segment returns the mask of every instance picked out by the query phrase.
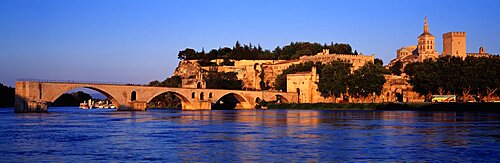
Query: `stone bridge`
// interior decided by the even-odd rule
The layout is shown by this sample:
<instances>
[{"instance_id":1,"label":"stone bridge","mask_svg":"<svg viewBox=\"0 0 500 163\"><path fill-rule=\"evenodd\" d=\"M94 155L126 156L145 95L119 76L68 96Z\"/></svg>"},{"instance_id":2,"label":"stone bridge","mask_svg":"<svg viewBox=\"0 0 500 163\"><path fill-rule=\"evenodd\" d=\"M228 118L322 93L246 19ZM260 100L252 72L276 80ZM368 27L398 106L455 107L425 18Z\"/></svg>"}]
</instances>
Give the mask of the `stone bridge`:
<instances>
[{"instance_id":1,"label":"stone bridge","mask_svg":"<svg viewBox=\"0 0 500 163\"><path fill-rule=\"evenodd\" d=\"M46 112L49 104L53 102L63 94L71 90L78 88L88 88L99 92L106 96L119 110L145 110L147 103L157 96L168 92L172 93L181 100L183 110L210 110L212 104L216 102L223 97L227 95L232 95L239 101L238 109L254 109L259 100L263 100L270 101L279 100L286 103L291 102L297 102L298 97L296 93L269 91L256 91L234 90L208 89L181 88L163 87L156 87L136 85L108 83L85 82L52 81L28 80L23 81L17 81L15 90L16 94L15 107L16 112Z\"/></svg>"}]
</instances>

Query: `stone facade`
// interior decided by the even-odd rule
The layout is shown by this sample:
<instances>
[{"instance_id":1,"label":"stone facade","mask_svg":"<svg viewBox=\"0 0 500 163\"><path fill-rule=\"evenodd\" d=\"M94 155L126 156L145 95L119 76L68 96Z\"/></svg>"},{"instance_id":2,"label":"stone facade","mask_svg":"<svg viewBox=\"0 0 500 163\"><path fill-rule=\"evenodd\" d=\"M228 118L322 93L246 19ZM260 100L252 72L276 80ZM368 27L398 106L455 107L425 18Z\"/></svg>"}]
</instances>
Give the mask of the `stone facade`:
<instances>
[{"instance_id":1,"label":"stone facade","mask_svg":"<svg viewBox=\"0 0 500 163\"><path fill-rule=\"evenodd\" d=\"M365 55L361 54L357 55L345 54L331 54L328 49L324 49L323 51L315 55L309 56L303 56L296 60L291 60L278 62L274 64L266 64L262 65L264 73L264 80L268 85L272 86L277 76L281 74L285 70L289 67L294 64L298 64L308 62L318 62L327 63L335 60L340 61L344 61L353 64L352 70L355 70L361 67L368 62L374 62L375 58L373 54L371 55Z\"/></svg>"},{"instance_id":2,"label":"stone facade","mask_svg":"<svg viewBox=\"0 0 500 163\"><path fill-rule=\"evenodd\" d=\"M363 66L365 63L374 61L374 55L365 55L361 54L357 55L345 54L330 54L329 49L325 49L321 52L310 56L303 56L295 60L229 60L234 63L234 66L216 66L218 72L235 72L238 79L243 81L245 91L246 90L262 90L260 83L263 80L266 85L272 90L276 77L293 64L298 64L306 62L318 62L327 63L334 60L343 61L353 64L352 70L355 70ZM197 83L203 83L203 79L197 75L203 71L207 71L215 67L213 66L200 67L196 60L185 60L180 62L178 67L173 75L181 76L183 80L183 88L197 88ZM210 61L218 65L223 62L222 58Z\"/></svg>"},{"instance_id":3,"label":"stone facade","mask_svg":"<svg viewBox=\"0 0 500 163\"><path fill-rule=\"evenodd\" d=\"M403 47L397 50L397 58L401 58L412 55L418 55L417 48L418 47L414 45L412 46Z\"/></svg>"},{"instance_id":4,"label":"stone facade","mask_svg":"<svg viewBox=\"0 0 500 163\"><path fill-rule=\"evenodd\" d=\"M320 92L318 90L319 74L317 74L316 67L312 67L311 71L305 72L299 72L292 74L287 74L287 92L293 92L297 93L298 97L298 102L301 103L312 103L333 102L337 102L335 98L326 98L322 97Z\"/></svg>"},{"instance_id":5,"label":"stone facade","mask_svg":"<svg viewBox=\"0 0 500 163\"><path fill-rule=\"evenodd\" d=\"M466 33L464 32L450 32L443 34L443 49L442 56L452 56L464 58L467 56L466 53Z\"/></svg>"}]
</instances>

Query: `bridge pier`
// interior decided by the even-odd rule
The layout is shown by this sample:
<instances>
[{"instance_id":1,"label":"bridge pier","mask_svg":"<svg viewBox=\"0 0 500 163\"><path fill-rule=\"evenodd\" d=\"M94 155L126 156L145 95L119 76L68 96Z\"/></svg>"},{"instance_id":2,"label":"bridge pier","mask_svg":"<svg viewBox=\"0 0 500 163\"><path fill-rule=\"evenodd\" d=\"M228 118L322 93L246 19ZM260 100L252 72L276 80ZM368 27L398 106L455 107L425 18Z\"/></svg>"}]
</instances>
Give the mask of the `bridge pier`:
<instances>
[{"instance_id":1,"label":"bridge pier","mask_svg":"<svg viewBox=\"0 0 500 163\"><path fill-rule=\"evenodd\" d=\"M16 97L15 103L15 107L14 111L17 113L37 112L47 112L48 106L49 105L45 102L31 101L27 101L23 99L20 99Z\"/></svg>"},{"instance_id":2,"label":"bridge pier","mask_svg":"<svg viewBox=\"0 0 500 163\"><path fill-rule=\"evenodd\" d=\"M116 110L121 111L145 111L147 107L147 102L141 101L132 101L134 102L129 102L127 106L121 106Z\"/></svg>"}]
</instances>

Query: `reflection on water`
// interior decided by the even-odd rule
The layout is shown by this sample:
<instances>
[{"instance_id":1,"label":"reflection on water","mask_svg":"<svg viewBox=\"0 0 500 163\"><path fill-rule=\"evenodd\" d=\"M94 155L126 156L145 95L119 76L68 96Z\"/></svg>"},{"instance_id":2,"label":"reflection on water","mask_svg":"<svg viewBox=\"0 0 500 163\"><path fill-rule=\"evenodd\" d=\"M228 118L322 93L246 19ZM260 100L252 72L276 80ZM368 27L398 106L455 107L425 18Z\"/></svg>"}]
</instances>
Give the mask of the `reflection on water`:
<instances>
[{"instance_id":1,"label":"reflection on water","mask_svg":"<svg viewBox=\"0 0 500 163\"><path fill-rule=\"evenodd\" d=\"M249 110L233 111L229 110L207 111L151 110L144 112L124 112L109 110L82 110L74 108L51 108L49 113L14 114L11 109L0 109L0 160L7 162L15 161L19 162L48 161L52 162L69 161L164 161L215 161L219 162L262 161L344 161L348 160L361 161L429 161L433 160L454 161L499 161L500 141L500 114L481 112L426 112L404 111L326 111L294 110Z\"/></svg>"}]
</instances>

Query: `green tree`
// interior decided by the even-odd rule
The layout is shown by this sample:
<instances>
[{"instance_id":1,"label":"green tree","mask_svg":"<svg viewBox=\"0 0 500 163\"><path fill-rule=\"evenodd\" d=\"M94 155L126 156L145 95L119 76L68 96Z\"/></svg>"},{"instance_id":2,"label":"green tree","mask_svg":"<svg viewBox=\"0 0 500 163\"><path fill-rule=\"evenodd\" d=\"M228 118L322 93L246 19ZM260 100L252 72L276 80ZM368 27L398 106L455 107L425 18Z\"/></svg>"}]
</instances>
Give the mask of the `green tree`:
<instances>
[{"instance_id":1,"label":"green tree","mask_svg":"<svg viewBox=\"0 0 500 163\"><path fill-rule=\"evenodd\" d=\"M489 97L495 93L498 89L500 84L499 77L500 62L498 56L494 56L490 57L468 57L464 59L456 57L442 57L436 60L426 60L420 63L414 63L408 64L405 68L405 73L409 75L409 83L412 84L414 91L422 95L426 95L428 99L430 94L456 94L465 101L469 100L472 94L479 96L481 98L485 96Z\"/></svg>"},{"instance_id":2,"label":"green tree","mask_svg":"<svg viewBox=\"0 0 500 163\"><path fill-rule=\"evenodd\" d=\"M349 89L348 90L349 94L355 97L360 97L365 98L373 94L380 95L382 91L383 86L386 81L384 76L385 70L381 65L376 64L369 62L363 66L359 69L355 70L350 79Z\"/></svg>"},{"instance_id":3,"label":"green tree","mask_svg":"<svg viewBox=\"0 0 500 163\"><path fill-rule=\"evenodd\" d=\"M374 64L379 64L377 65L383 66L383 60L379 58L375 58L374 60ZM357 53L356 54L357 56Z\"/></svg>"},{"instance_id":4,"label":"green tree","mask_svg":"<svg viewBox=\"0 0 500 163\"><path fill-rule=\"evenodd\" d=\"M0 107L12 107L14 106L15 94L15 89L11 87L6 86L0 83Z\"/></svg>"},{"instance_id":5,"label":"green tree","mask_svg":"<svg viewBox=\"0 0 500 163\"><path fill-rule=\"evenodd\" d=\"M178 58L179 60L190 59L196 58L197 53L194 49L188 48L184 49L186 50L179 51L178 56Z\"/></svg>"},{"instance_id":6,"label":"green tree","mask_svg":"<svg viewBox=\"0 0 500 163\"><path fill-rule=\"evenodd\" d=\"M238 90L242 90L243 86L243 82L237 78L236 73L232 72L228 72L228 73L225 72L209 71L207 76L206 79L206 88L213 89L219 89Z\"/></svg>"},{"instance_id":7,"label":"green tree","mask_svg":"<svg viewBox=\"0 0 500 163\"><path fill-rule=\"evenodd\" d=\"M152 81L147 85L149 86L166 87L175 87L179 88L182 87L182 80L180 76L171 76L173 77L166 78L164 81L160 82L157 80Z\"/></svg>"},{"instance_id":8,"label":"green tree","mask_svg":"<svg viewBox=\"0 0 500 163\"><path fill-rule=\"evenodd\" d=\"M392 65L389 69L390 73L394 75L398 75L398 76L402 74L403 63L402 62L398 60L398 61L395 62L394 65Z\"/></svg>"},{"instance_id":9,"label":"green tree","mask_svg":"<svg viewBox=\"0 0 500 163\"><path fill-rule=\"evenodd\" d=\"M265 76L264 70L261 68L261 72L259 74L260 81L259 83L261 90L268 90L269 88L268 82L267 84L264 80Z\"/></svg>"},{"instance_id":10,"label":"green tree","mask_svg":"<svg viewBox=\"0 0 500 163\"><path fill-rule=\"evenodd\" d=\"M149 102L147 103L147 107L150 108L181 108L182 106L181 100L173 93L169 92L162 94L155 97Z\"/></svg>"},{"instance_id":11,"label":"green tree","mask_svg":"<svg viewBox=\"0 0 500 163\"><path fill-rule=\"evenodd\" d=\"M437 92L439 88L439 83L438 85L436 81L440 80L439 79L439 75L437 71L435 71L435 65L433 61L431 60L425 60L422 62L417 62L408 64L405 68L404 71L409 77L410 78L408 82L413 86L412 90L422 95L426 96L426 98L429 98L432 94Z\"/></svg>"},{"instance_id":12,"label":"green tree","mask_svg":"<svg viewBox=\"0 0 500 163\"><path fill-rule=\"evenodd\" d=\"M321 94L321 96L326 97L339 97L343 94L347 93L348 83L350 78L352 65L349 63L338 61L333 61L323 66L319 78L318 89Z\"/></svg>"}]
</instances>

